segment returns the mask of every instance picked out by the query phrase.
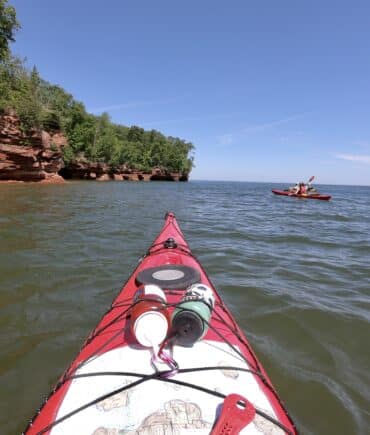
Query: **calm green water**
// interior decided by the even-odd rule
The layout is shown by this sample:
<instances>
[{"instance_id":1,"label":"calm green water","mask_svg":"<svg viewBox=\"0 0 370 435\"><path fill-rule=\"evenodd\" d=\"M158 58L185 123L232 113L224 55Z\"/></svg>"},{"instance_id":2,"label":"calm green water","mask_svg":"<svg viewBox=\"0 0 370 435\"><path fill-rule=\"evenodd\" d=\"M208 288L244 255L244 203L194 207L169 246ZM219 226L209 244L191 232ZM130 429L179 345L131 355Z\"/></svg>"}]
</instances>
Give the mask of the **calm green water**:
<instances>
[{"instance_id":1,"label":"calm green water","mask_svg":"<svg viewBox=\"0 0 370 435\"><path fill-rule=\"evenodd\" d=\"M0 185L0 434L19 433L77 352L88 333L94 327L161 227L165 211L173 209L190 244L242 327L303 434L366 434L370 425L370 188L326 186L322 191L334 195L330 203L272 196L269 184L206 182L174 183L116 183L72 182L65 185Z\"/></svg>"}]
</instances>

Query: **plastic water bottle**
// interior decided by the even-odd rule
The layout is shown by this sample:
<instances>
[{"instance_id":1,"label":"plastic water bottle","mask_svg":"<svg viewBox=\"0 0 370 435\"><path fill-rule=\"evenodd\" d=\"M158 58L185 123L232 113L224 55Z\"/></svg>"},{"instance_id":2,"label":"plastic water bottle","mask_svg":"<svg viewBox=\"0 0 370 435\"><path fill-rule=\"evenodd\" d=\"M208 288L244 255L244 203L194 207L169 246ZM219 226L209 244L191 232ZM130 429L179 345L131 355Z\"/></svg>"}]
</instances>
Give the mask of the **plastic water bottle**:
<instances>
[{"instance_id":1,"label":"plastic water bottle","mask_svg":"<svg viewBox=\"0 0 370 435\"><path fill-rule=\"evenodd\" d=\"M170 323L170 316L166 304L166 296L159 286L149 284L139 289L136 293L134 299L135 304L132 309L130 325L132 334L141 345L145 347L153 348L155 352L158 350L159 345L163 342L167 335Z\"/></svg>"},{"instance_id":2,"label":"plastic water bottle","mask_svg":"<svg viewBox=\"0 0 370 435\"><path fill-rule=\"evenodd\" d=\"M215 300L213 292L211 288L203 284L198 283L193 285L186 291L185 295L174 311L172 317L172 330L176 337L177 344L184 346L191 346L197 341L204 337L207 332L212 313L214 306Z\"/></svg>"}]
</instances>

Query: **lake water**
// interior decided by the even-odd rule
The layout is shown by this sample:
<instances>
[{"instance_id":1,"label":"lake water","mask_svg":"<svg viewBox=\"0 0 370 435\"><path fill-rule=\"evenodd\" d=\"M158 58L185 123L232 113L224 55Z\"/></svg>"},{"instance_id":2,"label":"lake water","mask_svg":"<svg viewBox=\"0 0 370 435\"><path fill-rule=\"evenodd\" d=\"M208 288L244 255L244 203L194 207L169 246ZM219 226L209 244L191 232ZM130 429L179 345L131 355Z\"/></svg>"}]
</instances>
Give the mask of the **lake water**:
<instances>
[{"instance_id":1,"label":"lake water","mask_svg":"<svg viewBox=\"0 0 370 435\"><path fill-rule=\"evenodd\" d=\"M192 181L188 183L72 182L65 185L0 185L0 434L20 433L101 317L161 227L166 210L174 211L188 242L244 331L301 432L305 434L366 434L370 424L370 187L320 186L320 191L333 195L332 201L326 202L274 196L271 192L272 184Z\"/></svg>"}]
</instances>

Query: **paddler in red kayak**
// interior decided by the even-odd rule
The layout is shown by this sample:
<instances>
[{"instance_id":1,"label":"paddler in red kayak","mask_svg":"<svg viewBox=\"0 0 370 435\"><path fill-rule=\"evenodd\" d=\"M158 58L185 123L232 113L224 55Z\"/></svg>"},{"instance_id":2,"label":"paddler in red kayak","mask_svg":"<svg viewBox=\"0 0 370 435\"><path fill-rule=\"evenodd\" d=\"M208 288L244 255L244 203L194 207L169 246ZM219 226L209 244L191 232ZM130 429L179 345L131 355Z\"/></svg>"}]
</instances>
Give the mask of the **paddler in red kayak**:
<instances>
[{"instance_id":1,"label":"paddler in red kayak","mask_svg":"<svg viewBox=\"0 0 370 435\"><path fill-rule=\"evenodd\" d=\"M290 189L291 192L295 194L307 194L307 187L305 183L303 182L299 182L301 183L297 183L294 187Z\"/></svg>"},{"instance_id":2,"label":"paddler in red kayak","mask_svg":"<svg viewBox=\"0 0 370 435\"><path fill-rule=\"evenodd\" d=\"M312 193L317 191L316 190L313 186L312 188L312 182L315 177L313 176L311 176L307 184L301 181L301 182L296 184L293 188L289 188L289 191L295 194L306 195L310 192Z\"/></svg>"},{"instance_id":3,"label":"paddler in red kayak","mask_svg":"<svg viewBox=\"0 0 370 435\"><path fill-rule=\"evenodd\" d=\"M301 195L306 195L307 193L307 187L305 183L303 182L302 181L299 185L299 189L297 193Z\"/></svg>"}]
</instances>

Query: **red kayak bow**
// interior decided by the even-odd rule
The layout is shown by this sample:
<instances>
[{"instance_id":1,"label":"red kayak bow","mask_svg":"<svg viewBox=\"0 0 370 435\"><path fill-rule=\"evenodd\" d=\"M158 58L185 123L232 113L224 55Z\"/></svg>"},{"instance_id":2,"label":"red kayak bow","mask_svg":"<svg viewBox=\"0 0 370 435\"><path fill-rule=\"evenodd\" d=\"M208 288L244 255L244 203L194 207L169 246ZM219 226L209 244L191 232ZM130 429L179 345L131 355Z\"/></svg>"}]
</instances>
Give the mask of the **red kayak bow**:
<instances>
[{"instance_id":1,"label":"red kayak bow","mask_svg":"<svg viewBox=\"0 0 370 435\"><path fill-rule=\"evenodd\" d=\"M79 353L31 421L25 431L26 435L43 434L118 434L159 433L174 434L189 433L210 434L214 428L228 426L227 407L247 407L246 412L234 410L239 420L229 423L235 428L246 426L240 433L252 433L297 434L296 429L266 373L247 340L202 267L191 251L178 225L173 213L167 213L162 230L95 329L90 334ZM177 339L179 332L170 331L158 350L141 346L133 334L133 308L144 303L161 304L159 310L168 310L172 319L175 311L186 311L185 305L179 305L188 287L211 288L212 300L207 309L213 314L206 323L205 334L188 346L179 345ZM137 299L142 288L161 287L167 302L157 298ZM192 336L193 331L187 331L188 323L180 332ZM224 406L225 410L217 422L218 411ZM200 301L193 295L189 306ZM195 318L197 313L189 312ZM152 336L149 329L146 336Z\"/></svg>"}]
</instances>

